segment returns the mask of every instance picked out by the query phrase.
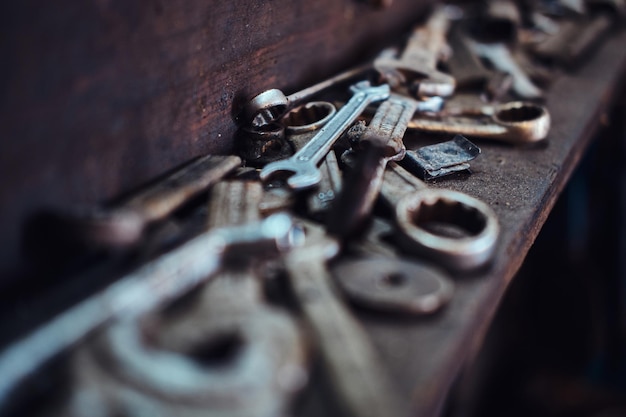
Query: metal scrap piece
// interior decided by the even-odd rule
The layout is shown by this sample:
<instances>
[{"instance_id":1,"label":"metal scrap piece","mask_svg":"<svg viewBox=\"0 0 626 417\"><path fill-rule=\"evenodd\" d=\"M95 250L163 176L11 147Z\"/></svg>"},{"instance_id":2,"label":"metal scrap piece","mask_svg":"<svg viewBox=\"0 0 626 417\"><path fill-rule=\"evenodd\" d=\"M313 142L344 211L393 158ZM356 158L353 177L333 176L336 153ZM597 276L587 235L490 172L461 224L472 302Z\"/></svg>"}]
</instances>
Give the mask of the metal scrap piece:
<instances>
[{"instance_id":1,"label":"metal scrap piece","mask_svg":"<svg viewBox=\"0 0 626 417\"><path fill-rule=\"evenodd\" d=\"M470 166L468 162L476 158L481 153L481 149L462 135L457 135L451 140L420 148L416 150L411 150L407 151L406 156L400 163L404 168L416 175L425 180L429 180L465 170L469 170Z\"/></svg>"}]
</instances>

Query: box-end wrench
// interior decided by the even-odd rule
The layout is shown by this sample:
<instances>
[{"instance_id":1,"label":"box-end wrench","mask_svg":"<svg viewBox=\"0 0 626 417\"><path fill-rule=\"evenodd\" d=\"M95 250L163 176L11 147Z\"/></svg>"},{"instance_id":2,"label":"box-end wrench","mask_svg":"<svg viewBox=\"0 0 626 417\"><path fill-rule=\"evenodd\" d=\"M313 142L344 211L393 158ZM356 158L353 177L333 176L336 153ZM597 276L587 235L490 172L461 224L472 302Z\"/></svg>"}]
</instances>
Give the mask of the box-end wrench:
<instances>
[{"instance_id":1,"label":"box-end wrench","mask_svg":"<svg viewBox=\"0 0 626 417\"><path fill-rule=\"evenodd\" d=\"M110 394L110 402L121 408L132 408L132 416L148 414L150 409L162 409L164 414L194 416L201 410L211 409L215 415L250 416L282 415L294 390L298 389L306 378L304 366L304 347L296 324L287 314L263 302L263 280L252 263L238 257L237 262L226 263L212 281L196 290L193 301L177 305L175 309L165 309L137 320L125 320L108 328L95 347L106 356L107 370L121 380ZM216 228L245 224L259 220L259 205L263 191L260 183L251 181L221 181L212 189L209 205L208 228ZM211 353L214 346L222 346L232 357L227 360ZM142 399L135 407L130 406L128 397L133 395ZM198 364L197 352L201 352L203 363ZM95 387L91 394L98 395L99 390ZM170 375L181 375L177 379Z\"/></svg>"},{"instance_id":2,"label":"box-end wrench","mask_svg":"<svg viewBox=\"0 0 626 417\"><path fill-rule=\"evenodd\" d=\"M451 76L438 70L437 65L439 57L446 46L446 34L449 27L449 19L444 9L440 7L435 10L424 25L420 25L414 29L400 58L395 58L385 55L378 58L374 61L374 66L386 81L392 84L394 89L405 83L406 79L403 73L407 73L413 78L417 78L415 92L416 96L441 96L446 97L453 94L455 87L455 79Z\"/></svg>"},{"instance_id":3,"label":"box-end wrench","mask_svg":"<svg viewBox=\"0 0 626 417\"><path fill-rule=\"evenodd\" d=\"M390 93L389 85L372 86L367 82L360 82L351 87L353 94L351 98L318 132L303 148L290 158L270 163L263 168L260 174L261 181L266 181L280 172L291 173L287 180L288 186L295 190L305 189L318 184L321 178L321 174L317 166L330 150L335 142L341 135L356 119L370 103L387 99Z\"/></svg>"},{"instance_id":4,"label":"box-end wrench","mask_svg":"<svg viewBox=\"0 0 626 417\"><path fill-rule=\"evenodd\" d=\"M270 257L278 255L293 248L294 226L292 219L284 214L275 214L259 223L208 231L124 276L114 283L78 304L59 314L25 337L6 347L0 354L0 410L12 401L19 401L19 385L47 362L68 348L74 345L97 328L122 317L129 319L140 316L186 293L200 284L212 279L225 257L231 257L241 253Z\"/></svg>"},{"instance_id":5,"label":"box-end wrench","mask_svg":"<svg viewBox=\"0 0 626 417\"><path fill-rule=\"evenodd\" d=\"M487 204L472 196L452 190L428 188L426 184L392 161L386 169L381 189L381 196L384 202L394 210L395 221L399 232L397 240L406 251L427 257L448 270L457 272L474 270L487 264L492 258L499 235L500 228L497 216Z\"/></svg>"},{"instance_id":6,"label":"box-end wrench","mask_svg":"<svg viewBox=\"0 0 626 417\"><path fill-rule=\"evenodd\" d=\"M430 133L457 134L473 137L502 141L515 144L528 144L542 141L547 137L550 127L550 116L548 110L543 106L531 103L514 101L502 104L478 106L470 108L461 108L445 110L442 114L429 117L422 115L414 118L409 124L408 128Z\"/></svg>"},{"instance_id":7,"label":"box-end wrench","mask_svg":"<svg viewBox=\"0 0 626 417\"><path fill-rule=\"evenodd\" d=\"M290 110L326 90L359 77L367 79L367 74L373 70L370 64L366 64L346 71L319 83L287 96L280 89L269 89L255 96L244 106L240 117L246 126L261 127L277 121Z\"/></svg>"}]
</instances>

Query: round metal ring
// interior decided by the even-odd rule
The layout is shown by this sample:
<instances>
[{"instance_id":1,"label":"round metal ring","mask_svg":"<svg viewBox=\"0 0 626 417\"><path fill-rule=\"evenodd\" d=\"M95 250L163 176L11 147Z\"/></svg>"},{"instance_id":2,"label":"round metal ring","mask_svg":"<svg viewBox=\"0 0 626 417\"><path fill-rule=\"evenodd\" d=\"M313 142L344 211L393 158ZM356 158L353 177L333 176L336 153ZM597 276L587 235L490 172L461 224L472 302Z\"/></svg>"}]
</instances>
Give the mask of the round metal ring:
<instances>
[{"instance_id":1,"label":"round metal ring","mask_svg":"<svg viewBox=\"0 0 626 417\"><path fill-rule=\"evenodd\" d=\"M401 242L406 250L425 255L439 262L441 266L454 271L465 271L478 268L486 264L492 257L499 233L499 223L493 210L484 202L460 192L449 190L426 189L402 198L396 206L396 217L401 235Z\"/></svg>"},{"instance_id":2,"label":"round metal ring","mask_svg":"<svg viewBox=\"0 0 626 417\"><path fill-rule=\"evenodd\" d=\"M453 292L453 285L444 272L422 263L383 258L368 258L364 259L343 260L332 267L332 272L338 285L351 301L360 306L378 311L422 315L431 314L442 308L451 299Z\"/></svg>"},{"instance_id":3,"label":"round metal ring","mask_svg":"<svg viewBox=\"0 0 626 417\"><path fill-rule=\"evenodd\" d=\"M293 109L283 116L281 120L286 129L286 133L296 134L318 130L328 122L336 113L336 108L332 103L323 101L316 101L307 103Z\"/></svg>"}]
</instances>

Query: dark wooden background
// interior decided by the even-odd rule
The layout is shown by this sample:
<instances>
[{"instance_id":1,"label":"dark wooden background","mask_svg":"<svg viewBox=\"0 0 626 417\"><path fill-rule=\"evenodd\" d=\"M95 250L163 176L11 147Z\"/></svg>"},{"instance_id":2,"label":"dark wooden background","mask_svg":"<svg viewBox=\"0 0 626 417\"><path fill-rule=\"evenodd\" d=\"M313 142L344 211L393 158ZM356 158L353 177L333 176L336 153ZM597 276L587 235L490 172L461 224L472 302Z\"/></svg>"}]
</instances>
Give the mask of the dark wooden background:
<instances>
[{"instance_id":1,"label":"dark wooden background","mask_svg":"<svg viewBox=\"0 0 626 417\"><path fill-rule=\"evenodd\" d=\"M380 10L354 0L293 1L289 0L215 1L185 0L89 0L22 0L0 4L0 210L0 287L15 280L30 261L20 250L24 227L34 215L44 209L66 209L78 205L91 205L110 199L199 154L231 152L234 131L233 108L244 98L274 86L290 92L354 64L376 52L376 48L409 29L412 23L423 14L431 0L396 0L391 8Z\"/></svg>"}]
</instances>

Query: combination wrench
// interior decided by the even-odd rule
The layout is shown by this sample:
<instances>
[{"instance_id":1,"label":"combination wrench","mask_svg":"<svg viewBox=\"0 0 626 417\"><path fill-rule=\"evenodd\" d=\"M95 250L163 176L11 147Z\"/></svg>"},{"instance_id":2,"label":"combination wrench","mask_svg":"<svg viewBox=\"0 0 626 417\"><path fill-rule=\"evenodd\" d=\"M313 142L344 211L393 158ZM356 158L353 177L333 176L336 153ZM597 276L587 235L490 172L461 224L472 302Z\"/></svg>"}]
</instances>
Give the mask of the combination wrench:
<instances>
[{"instance_id":1,"label":"combination wrench","mask_svg":"<svg viewBox=\"0 0 626 417\"><path fill-rule=\"evenodd\" d=\"M315 136L292 157L270 163L261 170L260 179L266 181L280 172L292 173L287 180L287 185L294 190L306 189L319 183L322 176L317 166L330 150L335 142L341 135L371 103L387 99L390 93L389 85L384 84L380 86L371 86L369 82L361 82L350 87L353 94L351 98L318 132Z\"/></svg>"}]
</instances>

